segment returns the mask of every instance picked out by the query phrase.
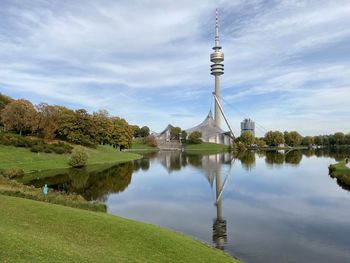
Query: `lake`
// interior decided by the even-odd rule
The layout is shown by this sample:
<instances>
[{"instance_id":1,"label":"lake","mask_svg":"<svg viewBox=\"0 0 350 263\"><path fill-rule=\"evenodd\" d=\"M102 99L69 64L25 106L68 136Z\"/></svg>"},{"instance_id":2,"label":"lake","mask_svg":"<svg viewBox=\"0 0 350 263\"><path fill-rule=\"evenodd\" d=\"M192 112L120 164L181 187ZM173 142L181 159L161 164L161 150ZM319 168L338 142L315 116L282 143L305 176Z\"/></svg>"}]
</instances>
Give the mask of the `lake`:
<instances>
[{"instance_id":1,"label":"lake","mask_svg":"<svg viewBox=\"0 0 350 263\"><path fill-rule=\"evenodd\" d=\"M328 176L328 165L349 156L349 151L318 150L281 152L246 152L234 156L229 153L210 155L190 155L179 152L162 152L145 155L143 159L114 166L106 166L82 169L60 170L55 177L30 182L39 187L46 183L52 188L81 194L88 200L98 200L107 203L109 213L124 217L158 225L188 234L224 250L248 263L285 262L326 262L339 263L350 262L350 195L346 186L338 185L336 180Z\"/></svg>"}]
</instances>

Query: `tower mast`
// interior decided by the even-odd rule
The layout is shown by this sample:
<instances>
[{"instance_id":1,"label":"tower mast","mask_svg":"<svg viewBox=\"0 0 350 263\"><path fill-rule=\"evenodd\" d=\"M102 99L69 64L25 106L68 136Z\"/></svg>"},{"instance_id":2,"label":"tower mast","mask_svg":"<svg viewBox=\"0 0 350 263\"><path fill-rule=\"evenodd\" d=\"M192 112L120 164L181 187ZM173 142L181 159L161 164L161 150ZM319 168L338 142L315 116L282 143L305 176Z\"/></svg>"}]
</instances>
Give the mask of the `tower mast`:
<instances>
[{"instance_id":1,"label":"tower mast","mask_svg":"<svg viewBox=\"0 0 350 263\"><path fill-rule=\"evenodd\" d=\"M219 102L220 102L220 75L224 74L224 66L222 62L224 61L224 54L221 50L219 35L219 31L218 12L216 8L216 16L215 37L215 45L213 48L214 52L210 55L210 60L213 64L211 66L211 73L215 78L215 94ZM215 107L214 118L216 125L216 126L220 127L221 125L221 115L220 111L219 104L216 100L215 103Z\"/></svg>"}]
</instances>

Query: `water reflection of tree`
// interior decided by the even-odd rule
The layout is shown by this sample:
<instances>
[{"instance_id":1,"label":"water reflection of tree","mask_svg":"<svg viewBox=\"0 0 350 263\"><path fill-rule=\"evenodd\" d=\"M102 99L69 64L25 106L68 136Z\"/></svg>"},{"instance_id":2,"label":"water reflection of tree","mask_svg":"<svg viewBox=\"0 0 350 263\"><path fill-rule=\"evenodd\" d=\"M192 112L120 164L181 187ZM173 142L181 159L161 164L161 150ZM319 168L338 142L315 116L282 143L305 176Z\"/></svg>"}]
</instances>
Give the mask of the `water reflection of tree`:
<instances>
[{"instance_id":1,"label":"water reflection of tree","mask_svg":"<svg viewBox=\"0 0 350 263\"><path fill-rule=\"evenodd\" d=\"M101 200L105 201L108 194L113 193L118 193L124 191L128 186L130 184L133 170L134 167L132 162L130 162L114 166L100 173L91 174L84 189L78 189L83 191L81 193L85 199L90 200Z\"/></svg>"},{"instance_id":2,"label":"water reflection of tree","mask_svg":"<svg viewBox=\"0 0 350 263\"><path fill-rule=\"evenodd\" d=\"M255 157L255 153L254 151L250 151L246 150L247 151L242 151L237 153L234 157L240 160L242 165L245 169L250 170L255 166L256 159Z\"/></svg>"},{"instance_id":3,"label":"water reflection of tree","mask_svg":"<svg viewBox=\"0 0 350 263\"><path fill-rule=\"evenodd\" d=\"M318 149L310 150L305 150L304 149L303 154L307 156L312 156L314 155L318 157L328 157L333 158L337 161L341 161L345 159L350 157L350 148L322 148Z\"/></svg>"},{"instance_id":4,"label":"water reflection of tree","mask_svg":"<svg viewBox=\"0 0 350 263\"><path fill-rule=\"evenodd\" d=\"M345 183L337 178L336 180L338 185L343 189L349 191L350 191L350 185L346 183Z\"/></svg>"},{"instance_id":5,"label":"water reflection of tree","mask_svg":"<svg viewBox=\"0 0 350 263\"><path fill-rule=\"evenodd\" d=\"M143 171L148 171L150 167L150 160L147 158L141 158L143 159L135 160L134 163L134 171L137 171L141 169Z\"/></svg>"},{"instance_id":6,"label":"water reflection of tree","mask_svg":"<svg viewBox=\"0 0 350 263\"><path fill-rule=\"evenodd\" d=\"M65 173L49 178L44 178L39 180L35 180L31 183L38 187L41 187L45 184L52 188L68 192L74 192L80 194L87 200L105 200L107 195L111 193L116 193L124 191L131 182L132 173L134 169L134 165L132 162L128 162L114 166L101 170L96 169L91 171L87 168L77 169L67 169Z\"/></svg>"},{"instance_id":7,"label":"water reflection of tree","mask_svg":"<svg viewBox=\"0 0 350 263\"><path fill-rule=\"evenodd\" d=\"M290 164L297 165L301 162L302 158L302 154L301 151L295 150L288 152L287 153L285 156L285 162Z\"/></svg>"},{"instance_id":8,"label":"water reflection of tree","mask_svg":"<svg viewBox=\"0 0 350 263\"><path fill-rule=\"evenodd\" d=\"M275 151L267 151L266 153L265 162L270 165L276 165L274 164L280 165L284 163L285 159L285 155L279 152Z\"/></svg>"},{"instance_id":9,"label":"water reflection of tree","mask_svg":"<svg viewBox=\"0 0 350 263\"><path fill-rule=\"evenodd\" d=\"M200 155L187 155L187 159L188 163L189 164L195 167L202 167L202 157L204 156Z\"/></svg>"},{"instance_id":10,"label":"water reflection of tree","mask_svg":"<svg viewBox=\"0 0 350 263\"><path fill-rule=\"evenodd\" d=\"M70 181L70 186L71 188L76 190L79 189L83 189L87 183L88 180L90 175L86 168L80 168L82 169L73 168L75 169L70 169L69 172L68 176Z\"/></svg>"}]
</instances>

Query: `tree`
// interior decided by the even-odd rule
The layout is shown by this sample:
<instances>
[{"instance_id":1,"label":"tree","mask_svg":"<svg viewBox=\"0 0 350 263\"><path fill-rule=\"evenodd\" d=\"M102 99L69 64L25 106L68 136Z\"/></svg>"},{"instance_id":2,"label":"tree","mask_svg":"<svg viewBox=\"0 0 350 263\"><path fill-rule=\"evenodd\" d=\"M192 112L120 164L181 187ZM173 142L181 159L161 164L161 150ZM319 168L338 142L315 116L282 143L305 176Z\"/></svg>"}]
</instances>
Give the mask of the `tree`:
<instances>
[{"instance_id":1,"label":"tree","mask_svg":"<svg viewBox=\"0 0 350 263\"><path fill-rule=\"evenodd\" d=\"M140 137L146 137L150 135L150 131L149 127L145 126L144 126L140 128Z\"/></svg>"},{"instance_id":2,"label":"tree","mask_svg":"<svg viewBox=\"0 0 350 263\"><path fill-rule=\"evenodd\" d=\"M187 140L187 132L184 130L182 130L181 133L181 141L185 143Z\"/></svg>"},{"instance_id":3,"label":"tree","mask_svg":"<svg viewBox=\"0 0 350 263\"><path fill-rule=\"evenodd\" d=\"M91 129L92 133L92 136L97 143L102 145L109 144L109 135L108 133L110 125L111 127L111 122L108 111L104 110L100 110L98 111L93 113L92 116L92 125Z\"/></svg>"},{"instance_id":4,"label":"tree","mask_svg":"<svg viewBox=\"0 0 350 263\"><path fill-rule=\"evenodd\" d=\"M287 145L292 147L296 147L300 145L301 143L302 137L298 132L294 131L289 132L285 131L284 134L284 140Z\"/></svg>"},{"instance_id":5,"label":"tree","mask_svg":"<svg viewBox=\"0 0 350 263\"><path fill-rule=\"evenodd\" d=\"M145 144L151 147L157 147L157 142L154 136L150 135L145 138L144 139L144 144Z\"/></svg>"},{"instance_id":6,"label":"tree","mask_svg":"<svg viewBox=\"0 0 350 263\"><path fill-rule=\"evenodd\" d=\"M19 100L15 100L7 104L1 113L1 118L3 123L6 130L13 130L18 132L21 136L23 131L30 130L32 129L33 119L36 118L36 112L34 107L32 103L26 100L21 99Z\"/></svg>"},{"instance_id":7,"label":"tree","mask_svg":"<svg viewBox=\"0 0 350 263\"><path fill-rule=\"evenodd\" d=\"M266 142L262 139L258 139L257 141L256 139L256 143L258 147L259 148L264 148L266 146Z\"/></svg>"},{"instance_id":8,"label":"tree","mask_svg":"<svg viewBox=\"0 0 350 263\"><path fill-rule=\"evenodd\" d=\"M89 115L85 109L80 109L73 111L64 107L58 107L59 117L59 122L58 133L61 139L64 139L74 143L90 147L95 147L98 142L93 135L94 130L93 127L93 121L91 115Z\"/></svg>"},{"instance_id":9,"label":"tree","mask_svg":"<svg viewBox=\"0 0 350 263\"><path fill-rule=\"evenodd\" d=\"M133 133L133 129L132 126L127 123L127 121L118 117L112 117L112 124L111 129L109 133L111 137L111 144L115 147L120 147L121 150L125 148L130 148L132 144Z\"/></svg>"},{"instance_id":10,"label":"tree","mask_svg":"<svg viewBox=\"0 0 350 263\"><path fill-rule=\"evenodd\" d=\"M345 137L344 133L340 132L336 132L334 135L335 143L338 145L343 145L345 141L344 142Z\"/></svg>"},{"instance_id":11,"label":"tree","mask_svg":"<svg viewBox=\"0 0 350 263\"><path fill-rule=\"evenodd\" d=\"M253 144L255 140L255 138L251 131L246 131L242 133L240 137L240 141L246 146L249 146Z\"/></svg>"},{"instance_id":12,"label":"tree","mask_svg":"<svg viewBox=\"0 0 350 263\"><path fill-rule=\"evenodd\" d=\"M37 130L43 134L44 138L50 139L54 138L58 129L59 125L59 110L56 106L51 106L45 103L42 103L36 106L37 112L36 120L37 121L33 122L37 124Z\"/></svg>"},{"instance_id":13,"label":"tree","mask_svg":"<svg viewBox=\"0 0 350 263\"><path fill-rule=\"evenodd\" d=\"M320 136L314 136L314 143L317 145L323 145L324 144L323 140L323 136L319 135Z\"/></svg>"},{"instance_id":14,"label":"tree","mask_svg":"<svg viewBox=\"0 0 350 263\"><path fill-rule=\"evenodd\" d=\"M10 103L10 102L14 100L9 97L0 93L0 112L4 109L6 105Z\"/></svg>"},{"instance_id":15,"label":"tree","mask_svg":"<svg viewBox=\"0 0 350 263\"><path fill-rule=\"evenodd\" d=\"M284 137L283 133L282 133L278 131L270 131L266 133L264 139L267 145L272 146L277 146L284 143Z\"/></svg>"},{"instance_id":16,"label":"tree","mask_svg":"<svg viewBox=\"0 0 350 263\"><path fill-rule=\"evenodd\" d=\"M179 140L179 139L181 132L181 128L179 127L172 127L170 130L170 134L171 140Z\"/></svg>"},{"instance_id":17,"label":"tree","mask_svg":"<svg viewBox=\"0 0 350 263\"><path fill-rule=\"evenodd\" d=\"M191 144L198 144L202 143L202 141L201 136L202 136L201 132L195 131L196 132L192 132L188 137L188 143Z\"/></svg>"},{"instance_id":18,"label":"tree","mask_svg":"<svg viewBox=\"0 0 350 263\"><path fill-rule=\"evenodd\" d=\"M141 133L140 129L141 130L139 126L137 125L131 125L131 126L133 130L133 136L134 138L141 137L140 133Z\"/></svg>"},{"instance_id":19,"label":"tree","mask_svg":"<svg viewBox=\"0 0 350 263\"><path fill-rule=\"evenodd\" d=\"M345 137L344 141L346 145L350 145L350 133L349 133L345 135Z\"/></svg>"},{"instance_id":20,"label":"tree","mask_svg":"<svg viewBox=\"0 0 350 263\"><path fill-rule=\"evenodd\" d=\"M0 94L0 126L3 126L3 124L1 120L1 111L4 109L6 105L10 103L12 100L11 98L6 96L1 93ZM1 132L1 128L0 130Z\"/></svg>"},{"instance_id":21,"label":"tree","mask_svg":"<svg viewBox=\"0 0 350 263\"><path fill-rule=\"evenodd\" d=\"M314 138L311 136L306 136L304 137L303 138L301 144L305 146L308 146L313 144L314 142Z\"/></svg>"}]
</instances>

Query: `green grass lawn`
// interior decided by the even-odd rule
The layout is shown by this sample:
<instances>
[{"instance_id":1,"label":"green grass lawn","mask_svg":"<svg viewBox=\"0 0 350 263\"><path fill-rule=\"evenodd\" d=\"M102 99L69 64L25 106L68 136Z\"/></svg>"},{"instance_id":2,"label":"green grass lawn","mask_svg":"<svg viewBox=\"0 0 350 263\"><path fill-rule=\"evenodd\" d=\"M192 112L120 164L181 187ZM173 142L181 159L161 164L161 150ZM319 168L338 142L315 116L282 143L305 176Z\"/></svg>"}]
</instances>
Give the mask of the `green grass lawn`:
<instances>
[{"instance_id":1,"label":"green grass lawn","mask_svg":"<svg viewBox=\"0 0 350 263\"><path fill-rule=\"evenodd\" d=\"M332 174L334 175L338 175L343 174L341 175L349 176L350 178L350 169L345 165L345 161L341 161L341 162L331 165L332 168L333 166L333 169Z\"/></svg>"},{"instance_id":2,"label":"green grass lawn","mask_svg":"<svg viewBox=\"0 0 350 263\"><path fill-rule=\"evenodd\" d=\"M42 170L66 168L69 168L68 162L70 155L66 154L61 155L52 153L33 153L28 149L10 146L0 145L0 169L18 168L23 169L26 173L35 170ZM88 165L96 164L113 163L129 161L141 158L141 155L127 152L122 152L110 146L99 146L95 149L93 149L84 147L89 156Z\"/></svg>"},{"instance_id":3,"label":"green grass lawn","mask_svg":"<svg viewBox=\"0 0 350 263\"><path fill-rule=\"evenodd\" d=\"M348 187L350 187L350 169L345 165L345 161L344 161L337 163L332 165L331 164L329 168L330 174L331 176L337 178L338 181L342 184Z\"/></svg>"},{"instance_id":4,"label":"green grass lawn","mask_svg":"<svg viewBox=\"0 0 350 263\"><path fill-rule=\"evenodd\" d=\"M138 262L198 262L202 263L239 262L223 252L209 247L187 236L155 226L121 218L103 213L88 211L34 201L25 199L0 195L0 262Z\"/></svg>"},{"instance_id":5,"label":"green grass lawn","mask_svg":"<svg viewBox=\"0 0 350 263\"><path fill-rule=\"evenodd\" d=\"M132 146L130 150L128 151L137 151L141 152L145 151L150 152L154 152L160 150L156 147L151 147L143 143L143 138L134 138L132 142Z\"/></svg>"},{"instance_id":6,"label":"green grass lawn","mask_svg":"<svg viewBox=\"0 0 350 263\"><path fill-rule=\"evenodd\" d=\"M224 152L228 151L228 146L220 144L217 144L204 142L200 144L190 144L186 145L185 150L187 153L194 154L213 154L217 153Z\"/></svg>"}]
</instances>

